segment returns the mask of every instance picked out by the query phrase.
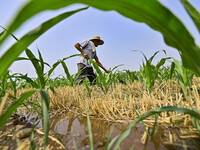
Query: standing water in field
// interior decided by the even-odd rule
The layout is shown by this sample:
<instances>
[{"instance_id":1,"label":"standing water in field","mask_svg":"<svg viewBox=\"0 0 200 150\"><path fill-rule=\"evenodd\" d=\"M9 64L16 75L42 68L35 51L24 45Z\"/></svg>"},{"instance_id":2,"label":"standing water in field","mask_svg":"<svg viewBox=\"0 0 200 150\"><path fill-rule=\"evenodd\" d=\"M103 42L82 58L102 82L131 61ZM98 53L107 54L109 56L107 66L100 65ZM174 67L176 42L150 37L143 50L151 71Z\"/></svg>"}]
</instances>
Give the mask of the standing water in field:
<instances>
[{"instance_id":1,"label":"standing water in field","mask_svg":"<svg viewBox=\"0 0 200 150\"><path fill-rule=\"evenodd\" d=\"M184 136L180 137L179 136L183 132L185 132L189 129L169 128L162 126L157 126L156 130L155 135L151 137L147 135L142 124L138 124L135 128L133 128L131 132L127 138L121 143L120 148L124 150L130 149L133 145L135 150L163 150L180 149L184 149L184 148L197 150L200 146L200 138L195 137L191 138L184 138ZM62 143L66 146L67 149L74 149L74 142L78 149L89 149L89 139L87 122L87 118L71 113L63 113L63 114L51 117L50 124L50 131L56 133L56 138L60 139ZM106 146L109 134L112 128L114 128L112 136L112 139L119 134L124 130L125 130L128 125L123 123L115 123L97 119L90 118L92 130L93 141L94 149L103 150ZM147 126L146 129L151 135L151 131ZM41 127L41 124L37 125Z\"/></svg>"}]
</instances>

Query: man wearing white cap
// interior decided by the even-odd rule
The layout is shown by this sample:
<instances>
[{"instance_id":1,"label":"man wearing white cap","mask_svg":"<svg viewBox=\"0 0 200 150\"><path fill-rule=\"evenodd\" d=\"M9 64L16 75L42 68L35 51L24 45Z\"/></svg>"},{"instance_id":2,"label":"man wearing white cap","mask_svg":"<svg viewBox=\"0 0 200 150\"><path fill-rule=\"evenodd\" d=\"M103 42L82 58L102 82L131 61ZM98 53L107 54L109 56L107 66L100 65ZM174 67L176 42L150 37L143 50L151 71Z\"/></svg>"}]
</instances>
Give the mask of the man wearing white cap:
<instances>
[{"instance_id":1,"label":"man wearing white cap","mask_svg":"<svg viewBox=\"0 0 200 150\"><path fill-rule=\"evenodd\" d=\"M82 70L80 74L78 76L76 82L76 84L82 84L84 78L87 77L92 84L93 82L96 77L96 76L93 71L93 69L91 65L88 61L89 57L91 59L95 59L96 63L107 73L109 73L109 69L108 71L100 62L97 56L96 51L96 47L97 47L104 44L104 41L99 38L101 37L97 36L94 36L92 39L83 41L83 42L76 43L75 46L78 51L80 51L83 56L80 56L78 62L77 67L78 65L78 71L81 70Z\"/></svg>"}]
</instances>

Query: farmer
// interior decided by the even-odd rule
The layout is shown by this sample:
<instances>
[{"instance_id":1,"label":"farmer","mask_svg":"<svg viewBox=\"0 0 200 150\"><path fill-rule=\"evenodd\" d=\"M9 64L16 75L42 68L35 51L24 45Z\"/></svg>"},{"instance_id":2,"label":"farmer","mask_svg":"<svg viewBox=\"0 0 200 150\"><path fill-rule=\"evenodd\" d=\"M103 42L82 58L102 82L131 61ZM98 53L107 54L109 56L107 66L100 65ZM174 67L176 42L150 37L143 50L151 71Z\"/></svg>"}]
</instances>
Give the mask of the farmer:
<instances>
[{"instance_id":1,"label":"farmer","mask_svg":"<svg viewBox=\"0 0 200 150\"><path fill-rule=\"evenodd\" d=\"M89 57L91 59L95 59L96 63L107 73L109 73L109 69L108 71L100 62L97 56L96 51L96 47L97 47L104 44L104 41L99 38L101 37L97 36L94 36L92 39L83 41L79 43L76 43L75 46L78 51L80 51L83 56L80 56L78 62L77 67L78 65L78 71L82 70L80 74L78 76L76 82L76 84L81 84L83 83L83 79L86 77L88 78L91 84L94 84L94 82L93 82L96 77L96 76L93 71L93 69L91 65L88 61Z\"/></svg>"}]
</instances>

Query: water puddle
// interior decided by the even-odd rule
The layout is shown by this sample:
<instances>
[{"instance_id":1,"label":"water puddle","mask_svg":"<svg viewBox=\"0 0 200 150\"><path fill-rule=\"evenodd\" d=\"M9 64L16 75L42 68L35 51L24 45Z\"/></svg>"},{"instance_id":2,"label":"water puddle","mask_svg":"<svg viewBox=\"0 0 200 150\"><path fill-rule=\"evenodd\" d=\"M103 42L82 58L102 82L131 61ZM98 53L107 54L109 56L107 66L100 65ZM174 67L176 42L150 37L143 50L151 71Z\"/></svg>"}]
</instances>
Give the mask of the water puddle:
<instances>
[{"instance_id":1,"label":"water puddle","mask_svg":"<svg viewBox=\"0 0 200 150\"><path fill-rule=\"evenodd\" d=\"M200 137L179 138L179 135L181 135L182 129L176 128L168 128L164 126L157 126L155 135L151 137L145 135L144 128L142 124L138 124L135 128L132 129L128 137L121 143L120 148L123 150L128 150L134 145L134 150L174 150L183 150L187 149L192 150L200 150ZM50 132L56 133L56 138L60 140L65 146L68 150L74 149L74 143L78 149L89 150L89 138L88 133L87 118L73 113L61 113L63 114L51 117L50 122ZM108 139L109 133L113 127L112 139L124 131L128 125L120 123L113 123L98 119L90 118L92 130L93 141L94 149L97 150L104 150L106 146ZM33 114L26 115L27 120L33 120ZM41 119L39 119L38 127L42 127ZM186 127L183 131L189 131ZM26 112L22 114L27 114ZM151 130L148 131L151 133Z\"/></svg>"},{"instance_id":2,"label":"water puddle","mask_svg":"<svg viewBox=\"0 0 200 150\"><path fill-rule=\"evenodd\" d=\"M172 135L179 135L179 129L167 129L164 127L158 127L155 136L146 139L144 133L144 127L139 123L135 128L133 128L129 136L121 143L120 148L123 150L128 150L134 145L136 150L160 150L183 149L200 149L200 139L185 139L183 140L177 139L175 144L169 143L169 137L168 132L172 133ZM87 119L86 117L82 117L72 113L66 113L59 116L55 116L51 118L50 125L50 130L55 132L65 145L69 149L74 149L74 141L78 149L89 149L89 139L88 134ZM123 124L119 123L110 123L106 121L90 118L92 130L94 149L102 150L106 148L105 147L107 142L108 136L112 128L114 128L112 138L113 138L119 134L124 130L125 130L128 125ZM185 144L185 147L182 145Z\"/></svg>"}]
</instances>

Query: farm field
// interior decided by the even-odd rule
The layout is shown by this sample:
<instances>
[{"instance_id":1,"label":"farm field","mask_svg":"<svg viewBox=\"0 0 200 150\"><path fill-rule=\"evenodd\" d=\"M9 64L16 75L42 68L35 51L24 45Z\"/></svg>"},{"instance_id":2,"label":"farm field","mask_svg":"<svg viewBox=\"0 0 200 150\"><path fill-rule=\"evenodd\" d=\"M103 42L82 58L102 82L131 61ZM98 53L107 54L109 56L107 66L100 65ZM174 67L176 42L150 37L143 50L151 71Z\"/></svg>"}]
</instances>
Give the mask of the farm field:
<instances>
[{"instance_id":1,"label":"farm field","mask_svg":"<svg viewBox=\"0 0 200 150\"><path fill-rule=\"evenodd\" d=\"M175 71L172 79L166 80L166 72L170 72L168 68L164 67L159 70L160 78L158 77L154 84L150 92L142 81L142 71L134 72L127 70L123 72L117 71L108 75L104 74L105 78L109 78L111 82L107 83L105 87L102 86L102 80L97 80L97 84L92 86L86 78L83 85L72 85L67 78L58 78L49 80L47 88L51 85L55 85L54 90L50 89L47 89L47 93L49 97L50 133L59 139L61 139L60 143L65 143L62 148L73 149L75 141L77 148L87 148L89 144L87 121L87 113L89 114L91 123L91 128L95 149L100 148L105 149L107 144L109 132L110 134L113 129L112 139L118 135L122 134L125 129L133 122L149 111L170 106L174 106L178 108L184 108L188 110L195 110L198 114L200 111L200 101L199 96L200 78L195 76L190 81L192 84L188 86L186 91L184 91L184 84L175 77ZM131 130L129 135L121 144L121 149L126 149L134 145L135 148L160 149L183 148L185 147L194 149L198 149L200 137L198 130L198 122L195 123L190 113L185 113L169 111L172 108L167 108L167 111L152 115L144 119ZM23 118L28 121L24 125L29 123L32 128L35 117L37 124L35 128L42 129L41 108L41 97L39 92L37 92L24 101L23 105L19 107L16 112L19 116L19 118ZM33 90L33 88L27 88L26 86L30 87L30 83L19 81L17 82L24 86L24 88L18 88L14 94L13 89L8 89L7 93L7 102L13 103L14 99L18 98L24 93ZM53 148L61 146L53 140L49 147ZM97 79L99 76L97 72Z\"/></svg>"},{"instance_id":2,"label":"farm field","mask_svg":"<svg viewBox=\"0 0 200 150\"><path fill-rule=\"evenodd\" d=\"M156 0L144 0L138 1L134 0L102 1L93 1L89 0L79 1L72 0L68 1L54 0L45 1L35 0L26 2L11 20L10 24L5 27L0 26L0 49L9 43L6 41L10 39L14 40L13 45L0 52L0 149L15 149L19 150L24 149L63 149L118 150L135 149L156 150L187 149L196 150L200 149L200 48L194 33L190 33L189 25L186 26L184 21L177 15L162 3ZM37 45L37 55L29 47L34 41L40 37L47 31L62 21L75 14L87 11L91 7L103 11L114 11L126 18L139 23L143 23L160 34L164 43L168 46L167 49L158 50L150 57L146 55L147 51L139 50L134 45L131 51L133 55L142 56L142 63L137 71L127 69L119 70L121 64L107 70L95 58L96 62L85 55L78 54L68 55L63 58L59 59L51 65L45 60L39 47ZM67 11L46 20L44 19L40 25L32 29L22 36L15 36L17 30L21 28L25 22L34 16L47 10L56 11L76 3L84 4L84 7L71 11ZM76 84L77 77L83 70L79 70L75 75L70 73L66 60L83 55L94 69L96 77L92 83L86 78L82 79L82 84ZM179 4L184 11L188 16L196 32L200 33L200 13L188 0L179 0ZM30 63L35 71L36 77L32 77L27 73L18 72L13 74L10 69L11 65L17 62L25 61ZM179 53L180 60L177 60L173 55L168 56L168 50L169 46ZM63 69L60 75L53 77L54 72L59 67ZM155 62L155 58L159 54L164 55ZM139 47L148 44L144 41L140 43ZM59 40L53 41L58 44ZM114 44L120 46L118 42ZM98 67L100 66L105 72ZM124 35L120 38L125 38Z\"/></svg>"}]
</instances>

